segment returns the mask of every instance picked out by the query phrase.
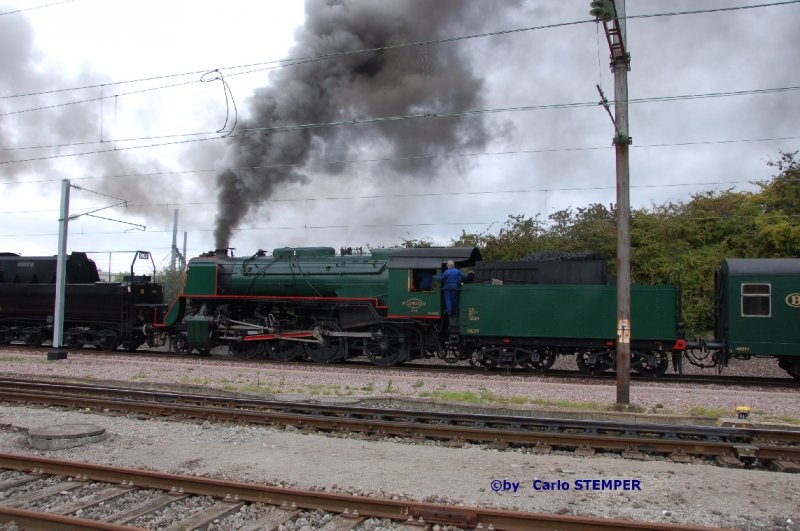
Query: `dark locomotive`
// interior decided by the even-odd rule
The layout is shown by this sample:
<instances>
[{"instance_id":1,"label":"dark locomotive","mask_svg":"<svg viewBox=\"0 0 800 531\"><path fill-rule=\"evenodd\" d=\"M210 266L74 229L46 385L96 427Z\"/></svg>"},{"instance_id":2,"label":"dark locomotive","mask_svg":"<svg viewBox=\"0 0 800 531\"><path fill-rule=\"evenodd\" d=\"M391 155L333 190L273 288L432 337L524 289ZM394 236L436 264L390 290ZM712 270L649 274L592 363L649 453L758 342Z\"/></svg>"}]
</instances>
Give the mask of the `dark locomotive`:
<instances>
[{"instance_id":1,"label":"dark locomotive","mask_svg":"<svg viewBox=\"0 0 800 531\"><path fill-rule=\"evenodd\" d=\"M75 252L67 257L66 272L65 311L63 346L73 348L90 345L102 349L113 350L120 346L133 351L152 337L151 326L163 316L163 287L153 282L150 276L134 275L133 268L137 257L149 258L149 253L137 252L131 267L131 276L124 282L101 282L96 265L85 253ZM38 346L52 339L57 260L55 256L29 257L3 252L0 256L0 345L17 341L29 346Z\"/></svg>"}]
</instances>

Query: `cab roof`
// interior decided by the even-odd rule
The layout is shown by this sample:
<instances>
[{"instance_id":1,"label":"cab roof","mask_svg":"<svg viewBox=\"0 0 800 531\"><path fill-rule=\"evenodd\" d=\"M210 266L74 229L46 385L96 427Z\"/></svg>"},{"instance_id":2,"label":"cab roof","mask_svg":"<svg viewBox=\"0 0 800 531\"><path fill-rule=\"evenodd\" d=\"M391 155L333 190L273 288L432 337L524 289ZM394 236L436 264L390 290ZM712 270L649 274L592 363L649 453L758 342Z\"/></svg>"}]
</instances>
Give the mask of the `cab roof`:
<instances>
[{"instance_id":1,"label":"cab roof","mask_svg":"<svg viewBox=\"0 0 800 531\"><path fill-rule=\"evenodd\" d=\"M453 260L457 267L471 266L482 259L479 249L474 247L430 247L428 248L405 248L393 250L389 256L388 268L393 269L439 269L449 260Z\"/></svg>"}]
</instances>

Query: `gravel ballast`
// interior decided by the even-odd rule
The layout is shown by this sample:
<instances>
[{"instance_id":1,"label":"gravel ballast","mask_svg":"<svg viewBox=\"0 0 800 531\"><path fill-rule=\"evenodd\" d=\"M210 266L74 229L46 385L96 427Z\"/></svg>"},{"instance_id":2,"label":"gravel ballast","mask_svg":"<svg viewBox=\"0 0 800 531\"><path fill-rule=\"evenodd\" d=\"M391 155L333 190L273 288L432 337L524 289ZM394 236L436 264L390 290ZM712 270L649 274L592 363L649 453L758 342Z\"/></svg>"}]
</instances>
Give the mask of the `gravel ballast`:
<instances>
[{"instance_id":1,"label":"gravel ballast","mask_svg":"<svg viewBox=\"0 0 800 531\"><path fill-rule=\"evenodd\" d=\"M756 470L728 469L700 462L680 464L658 458L640 462L609 455L581 458L565 453L540 455L521 450L496 451L473 445L455 448L437 443L414 444L398 440L367 440L361 436L336 437L263 427L237 427L106 416L87 411L0 406L0 445L2 451L261 483L437 502L510 508L538 512L584 515L753 529L800 529L800 478L796 475ZM126 355L71 353L66 361L46 362L42 352L6 349L0 351L0 373L4 376L57 377L132 385L195 387L199 390L215 389L243 392L248 385L261 396L347 401L357 398L425 398L424 391L473 392L491 397L525 397L529 402L504 404L528 410L534 406L565 410L570 405L596 403L601 407L614 401L615 386L611 384L575 384L502 376L449 377L341 367L299 366L295 368L203 359L147 360ZM683 415L698 407L732 411L737 404L753 406L754 416L800 418L800 402L796 389L764 391L742 389L670 387L666 384L633 382L631 400L644 409L667 409ZM67 423L93 424L107 429L107 440L75 448L46 452L30 448L24 429ZM641 490L575 491L579 480L631 479L640 481ZM534 490L534 479L571 485L569 490ZM492 480L520 485L513 491L497 493L492 490Z\"/></svg>"}]
</instances>

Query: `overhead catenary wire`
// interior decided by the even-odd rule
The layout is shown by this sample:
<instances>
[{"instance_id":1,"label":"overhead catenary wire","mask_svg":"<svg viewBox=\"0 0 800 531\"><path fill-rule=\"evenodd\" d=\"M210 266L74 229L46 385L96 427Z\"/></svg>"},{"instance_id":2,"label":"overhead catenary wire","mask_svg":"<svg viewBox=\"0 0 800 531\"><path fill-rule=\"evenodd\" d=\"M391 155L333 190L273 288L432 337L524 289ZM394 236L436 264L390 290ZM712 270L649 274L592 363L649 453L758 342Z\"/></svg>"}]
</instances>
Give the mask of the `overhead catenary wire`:
<instances>
[{"instance_id":1,"label":"overhead catenary wire","mask_svg":"<svg viewBox=\"0 0 800 531\"><path fill-rule=\"evenodd\" d=\"M560 147L489 152L451 153L431 155L417 155L358 159L344 159L311 161L307 162L289 163L234 167L168 170L156 172L120 174L116 175L71 177L71 181L117 179L151 177L158 177L168 175L206 173L216 173L228 171L251 171L275 168L304 167L406 161L432 159L440 159L488 156L501 156L527 154L611 150L614 146L590 146ZM708 140L657 143L634 145L632 149L678 147L700 145L728 144L798 140L800 136L775 137L742 139ZM59 177L49 179L40 179L22 180L11 182L0 182L0 186L7 186L25 184L38 184L52 182L61 182Z\"/></svg>"},{"instance_id":2,"label":"overhead catenary wire","mask_svg":"<svg viewBox=\"0 0 800 531\"><path fill-rule=\"evenodd\" d=\"M458 226L476 226L489 227L496 224L503 224L502 220L485 221L424 222L416 223L390 224L371 223L359 224L308 225L286 226L279 226L239 227L231 230L235 232L312 230L373 229ZM681 217L681 221L695 221L699 222L738 219L800 219L800 214L762 214L758 215L695 216L691 217ZM129 231L92 231L71 234L71 239L80 236L90 236L124 234ZM29 233L27 234L0 234L0 237L54 237L58 233ZM215 229L211 228L184 229L188 233L213 233ZM171 229L147 230L150 234L163 234L172 233ZM595 220L596 223L614 223L614 220L602 220ZM538 221L543 225L552 224L552 221ZM637 221L635 214L631 221L634 225Z\"/></svg>"},{"instance_id":3,"label":"overhead catenary wire","mask_svg":"<svg viewBox=\"0 0 800 531\"><path fill-rule=\"evenodd\" d=\"M26 8L0 13L0 16L4 16L9 15L16 14L28 11L36 10L51 7L68 3L74 2L76 0L62 0L62 1Z\"/></svg>"},{"instance_id":4,"label":"overhead catenary wire","mask_svg":"<svg viewBox=\"0 0 800 531\"><path fill-rule=\"evenodd\" d=\"M597 101L535 105L446 112L428 112L405 115L359 118L338 121L240 129L221 136L211 132L136 138L132 139L117 139L113 148L76 153L61 154L4 161L0 161L0 165L82 156L102 153L176 145L233 137L307 130L381 123L387 123L421 119L465 117L513 112L526 112L563 109L596 107ZM800 86L787 86L770 88L696 94L651 97L630 99L629 103L634 104L728 97L771 94L799 90ZM207 135L215 136L141 145L118 147L116 143L123 142L144 141L154 139Z\"/></svg>"},{"instance_id":5,"label":"overhead catenary wire","mask_svg":"<svg viewBox=\"0 0 800 531\"><path fill-rule=\"evenodd\" d=\"M144 203L129 203L125 206L132 208L141 208L154 209L193 206L210 206L222 204L270 204L357 200L419 198L503 195L548 193L557 192L570 192L614 190L615 186L599 186L551 187L544 188L464 191L419 192L415 193L380 194L345 196L332 196L285 198L273 198L261 200L237 201L235 203L194 201L190 202ZM712 186L754 184L760 181L742 180L731 180L727 181L710 181L685 183L668 183L631 185L631 189L676 188L681 187ZM0 215L39 214L56 211L54 209L34 210L0 211Z\"/></svg>"}]
</instances>

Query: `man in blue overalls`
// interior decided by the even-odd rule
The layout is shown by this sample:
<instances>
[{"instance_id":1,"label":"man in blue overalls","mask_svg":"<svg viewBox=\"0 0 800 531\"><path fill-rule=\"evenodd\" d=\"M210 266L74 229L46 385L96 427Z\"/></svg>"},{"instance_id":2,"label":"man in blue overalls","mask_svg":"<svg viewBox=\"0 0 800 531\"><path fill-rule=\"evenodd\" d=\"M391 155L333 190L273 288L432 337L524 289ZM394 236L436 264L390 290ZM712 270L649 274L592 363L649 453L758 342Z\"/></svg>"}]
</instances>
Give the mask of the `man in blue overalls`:
<instances>
[{"instance_id":1,"label":"man in blue overalls","mask_svg":"<svg viewBox=\"0 0 800 531\"><path fill-rule=\"evenodd\" d=\"M458 284L468 279L455 265L453 260L447 261L447 270L441 274L436 276L436 280L443 280L443 287L445 303L445 310L447 315L453 315L457 312L458 302Z\"/></svg>"}]
</instances>

